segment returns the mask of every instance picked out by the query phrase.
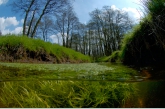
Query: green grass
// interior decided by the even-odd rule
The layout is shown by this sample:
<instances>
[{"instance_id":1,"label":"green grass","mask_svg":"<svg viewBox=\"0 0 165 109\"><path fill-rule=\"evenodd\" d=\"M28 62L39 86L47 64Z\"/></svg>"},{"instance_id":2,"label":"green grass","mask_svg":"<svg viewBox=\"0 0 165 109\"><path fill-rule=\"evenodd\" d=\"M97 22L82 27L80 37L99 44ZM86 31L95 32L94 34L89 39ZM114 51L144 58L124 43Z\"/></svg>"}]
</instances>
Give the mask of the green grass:
<instances>
[{"instance_id":1,"label":"green grass","mask_svg":"<svg viewBox=\"0 0 165 109\"><path fill-rule=\"evenodd\" d=\"M84 107L120 107L124 102L127 99L132 95L135 94L135 89L133 85L128 83L106 82L100 82L78 81L34 81L36 82L31 81L28 81L24 82L7 82L1 83L0 95L0 100L6 107L10 107L35 108L61 108L66 107L68 108L75 107L79 108Z\"/></svg>"},{"instance_id":2,"label":"green grass","mask_svg":"<svg viewBox=\"0 0 165 109\"><path fill-rule=\"evenodd\" d=\"M98 57L97 62L109 62L110 60L110 56L104 56L99 58Z\"/></svg>"},{"instance_id":3,"label":"green grass","mask_svg":"<svg viewBox=\"0 0 165 109\"><path fill-rule=\"evenodd\" d=\"M23 55L23 52L29 51L32 51L38 53L42 52L46 54L53 55L59 60L57 61L63 62L65 59L65 61L78 62L89 62L91 61L90 57L84 55L71 49L63 47L57 44L53 44L49 42L44 42L43 40L37 39L32 39L25 36L16 36L12 35L10 36L1 36L0 39L0 52L3 53L13 54L17 52L19 48L22 48L22 53L18 54L21 55Z\"/></svg>"},{"instance_id":4,"label":"green grass","mask_svg":"<svg viewBox=\"0 0 165 109\"><path fill-rule=\"evenodd\" d=\"M106 77L105 79L113 80L117 80L119 78L125 78L130 79L132 75L137 75L137 71L130 68L122 65L120 64L111 64L101 63L103 64L91 63L73 64L36 64L18 63L0 63L0 68L2 69L0 75L1 78L0 79L28 79L26 78L33 79L43 79L41 78L50 79L83 79L81 80L87 79L98 80L102 80L102 76L105 75Z\"/></svg>"},{"instance_id":5,"label":"green grass","mask_svg":"<svg viewBox=\"0 0 165 109\"><path fill-rule=\"evenodd\" d=\"M122 51L117 50L119 51L115 51L109 56L104 56L97 59L96 62L121 62L120 56L121 52Z\"/></svg>"},{"instance_id":6,"label":"green grass","mask_svg":"<svg viewBox=\"0 0 165 109\"><path fill-rule=\"evenodd\" d=\"M130 83L110 81L113 80L118 80L118 78L127 78L127 79L131 78L131 75L137 75L136 71L128 67L124 66L120 64L110 64L104 63L96 64L98 63L75 64L40 64L6 63L0 63L0 80L4 82L0 82L0 104L4 104L7 107L34 107L32 108L39 107L46 107L44 108L51 107L118 107L122 106L128 98L136 93L136 87ZM100 78L104 75L106 78L104 79ZM94 76L90 79L89 76ZM61 79L68 79L66 80L59 80ZM80 78L84 76L86 78ZM100 81L94 81L98 79Z\"/></svg>"}]
</instances>

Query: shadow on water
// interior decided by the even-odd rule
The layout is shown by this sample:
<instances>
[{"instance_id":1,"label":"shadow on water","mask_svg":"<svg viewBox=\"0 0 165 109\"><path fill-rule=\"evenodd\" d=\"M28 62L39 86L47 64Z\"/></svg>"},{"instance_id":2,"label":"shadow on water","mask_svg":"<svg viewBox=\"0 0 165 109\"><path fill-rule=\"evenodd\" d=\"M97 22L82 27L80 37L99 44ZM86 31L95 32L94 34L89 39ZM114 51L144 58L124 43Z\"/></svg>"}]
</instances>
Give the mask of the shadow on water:
<instances>
[{"instance_id":1,"label":"shadow on water","mask_svg":"<svg viewBox=\"0 0 165 109\"><path fill-rule=\"evenodd\" d=\"M160 67L152 68L146 68L148 67L141 69L141 71L139 72L141 76L146 77L146 79L147 80L132 84L136 84L136 88L138 89L138 95L137 93L136 97L132 97L128 100L127 101L125 105L122 106L125 107L133 107L150 108L164 108L165 106L165 71L164 69Z\"/></svg>"},{"instance_id":2,"label":"shadow on water","mask_svg":"<svg viewBox=\"0 0 165 109\"><path fill-rule=\"evenodd\" d=\"M127 107L127 108L131 107L134 108L132 107L138 108L136 107L141 108L161 108L165 107L165 81L161 80L157 81L158 80L154 80L152 81L145 81L137 83L132 83L135 84L136 84L137 87L136 88L138 89L137 94L135 97L133 96L128 100L126 102L122 107Z\"/></svg>"}]
</instances>

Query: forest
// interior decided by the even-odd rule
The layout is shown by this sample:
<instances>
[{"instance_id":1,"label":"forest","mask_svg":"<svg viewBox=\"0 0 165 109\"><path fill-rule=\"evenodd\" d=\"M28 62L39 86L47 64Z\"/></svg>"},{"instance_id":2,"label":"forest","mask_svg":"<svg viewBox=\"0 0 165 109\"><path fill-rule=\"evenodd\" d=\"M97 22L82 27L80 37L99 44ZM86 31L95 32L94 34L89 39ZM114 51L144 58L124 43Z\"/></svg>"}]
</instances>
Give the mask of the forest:
<instances>
[{"instance_id":1,"label":"forest","mask_svg":"<svg viewBox=\"0 0 165 109\"><path fill-rule=\"evenodd\" d=\"M19 0L15 1L11 4L13 11L17 12L17 11L21 12L25 14L24 19L23 31L23 35L25 35L32 38L39 38L45 41L50 41L50 37L51 35L55 35L58 40L58 44L59 44L65 47L70 48L77 51L83 53L84 55L88 55L97 58L104 56L109 56L114 51L118 50L120 47L121 40L123 39L124 34L131 30L134 24L129 17L127 13L121 10L116 10L114 9L110 6L105 6L101 8L103 9L96 9L91 12L90 13L90 20L85 24L81 23L75 12L73 6L73 2L75 1L67 0L62 0L58 1L54 0L42 1L31 0L31 1L22 0Z\"/></svg>"}]
</instances>

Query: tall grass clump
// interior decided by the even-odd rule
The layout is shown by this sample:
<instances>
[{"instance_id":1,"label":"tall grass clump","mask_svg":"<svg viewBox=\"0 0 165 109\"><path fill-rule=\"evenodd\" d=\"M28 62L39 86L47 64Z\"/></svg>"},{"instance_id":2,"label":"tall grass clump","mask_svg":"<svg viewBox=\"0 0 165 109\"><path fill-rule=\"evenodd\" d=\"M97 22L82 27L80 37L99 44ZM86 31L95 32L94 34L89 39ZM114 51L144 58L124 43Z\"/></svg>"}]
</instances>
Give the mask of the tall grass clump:
<instances>
[{"instance_id":1,"label":"tall grass clump","mask_svg":"<svg viewBox=\"0 0 165 109\"><path fill-rule=\"evenodd\" d=\"M7 82L1 83L0 94L0 102L2 102L6 107L10 107L35 108L69 108L94 107L98 108L101 107L121 107L128 98L136 93L135 88L133 84L126 83L110 82L103 82L105 81L100 82L80 81L38 81L34 82L30 81L25 81L27 82Z\"/></svg>"},{"instance_id":2,"label":"tall grass clump","mask_svg":"<svg viewBox=\"0 0 165 109\"><path fill-rule=\"evenodd\" d=\"M21 59L25 59L29 58L33 60L35 59L41 61L54 61L55 63L70 62L90 62L90 58L89 57L82 54L71 49L63 47L57 44L53 44L49 42L44 42L43 40L37 39L32 39L25 36L20 36L10 35L8 36L1 36L0 39L0 46L1 60L4 61L13 61Z\"/></svg>"},{"instance_id":3,"label":"tall grass clump","mask_svg":"<svg viewBox=\"0 0 165 109\"><path fill-rule=\"evenodd\" d=\"M120 57L124 64L133 65L143 66L144 65L154 64L160 63L160 59L157 57L163 57L159 54L157 54L155 53L161 52L161 48L157 42L158 39L157 38L154 34L152 30L151 23L152 23L151 18L151 16L149 16L145 18L136 26L134 28L130 33L126 34L123 40L122 44ZM154 60L156 59L157 61Z\"/></svg>"},{"instance_id":4,"label":"tall grass clump","mask_svg":"<svg viewBox=\"0 0 165 109\"><path fill-rule=\"evenodd\" d=\"M142 1L143 5L144 8L146 12L145 14L146 16L141 21L130 33L126 34L122 43L121 52L120 56L124 64L133 65L143 66L154 65L161 65L165 63L165 45L164 47L165 37L164 39L165 30L162 28L165 28L164 24L165 10L165 1L163 0L145 0L147 1Z\"/></svg>"},{"instance_id":5,"label":"tall grass clump","mask_svg":"<svg viewBox=\"0 0 165 109\"><path fill-rule=\"evenodd\" d=\"M165 14L165 0L147 0L143 2L143 6L145 9L147 14L151 16L151 21L152 21L150 25L154 34L157 38L157 42L164 50L165 48L164 44L165 40L164 36L165 32L165 18L164 20Z\"/></svg>"}]
</instances>

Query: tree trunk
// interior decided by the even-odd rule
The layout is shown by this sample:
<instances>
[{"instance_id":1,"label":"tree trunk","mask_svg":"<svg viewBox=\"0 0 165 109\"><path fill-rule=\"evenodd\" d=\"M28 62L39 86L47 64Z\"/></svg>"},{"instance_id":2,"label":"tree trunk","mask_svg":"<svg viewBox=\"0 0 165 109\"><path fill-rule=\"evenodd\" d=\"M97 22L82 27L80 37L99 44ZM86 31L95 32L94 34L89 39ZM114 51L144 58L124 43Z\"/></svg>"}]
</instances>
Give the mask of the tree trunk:
<instances>
[{"instance_id":1,"label":"tree trunk","mask_svg":"<svg viewBox=\"0 0 165 109\"><path fill-rule=\"evenodd\" d=\"M27 36L29 36L31 28L33 21L35 13L35 12L34 10L33 15L30 22L28 29Z\"/></svg>"},{"instance_id":2,"label":"tree trunk","mask_svg":"<svg viewBox=\"0 0 165 109\"><path fill-rule=\"evenodd\" d=\"M32 33L31 38L33 38L36 32L37 27L39 23L41 20L41 19L45 13L45 11L47 8L47 7L49 4L51 0L48 0L42 12L42 13L37 21L36 26L35 24L34 29Z\"/></svg>"},{"instance_id":3,"label":"tree trunk","mask_svg":"<svg viewBox=\"0 0 165 109\"><path fill-rule=\"evenodd\" d=\"M23 25L23 35L26 35L26 32L25 34L26 30L26 24L27 18L31 8L34 3L35 0L32 0L30 5L27 11L26 12Z\"/></svg>"}]
</instances>

